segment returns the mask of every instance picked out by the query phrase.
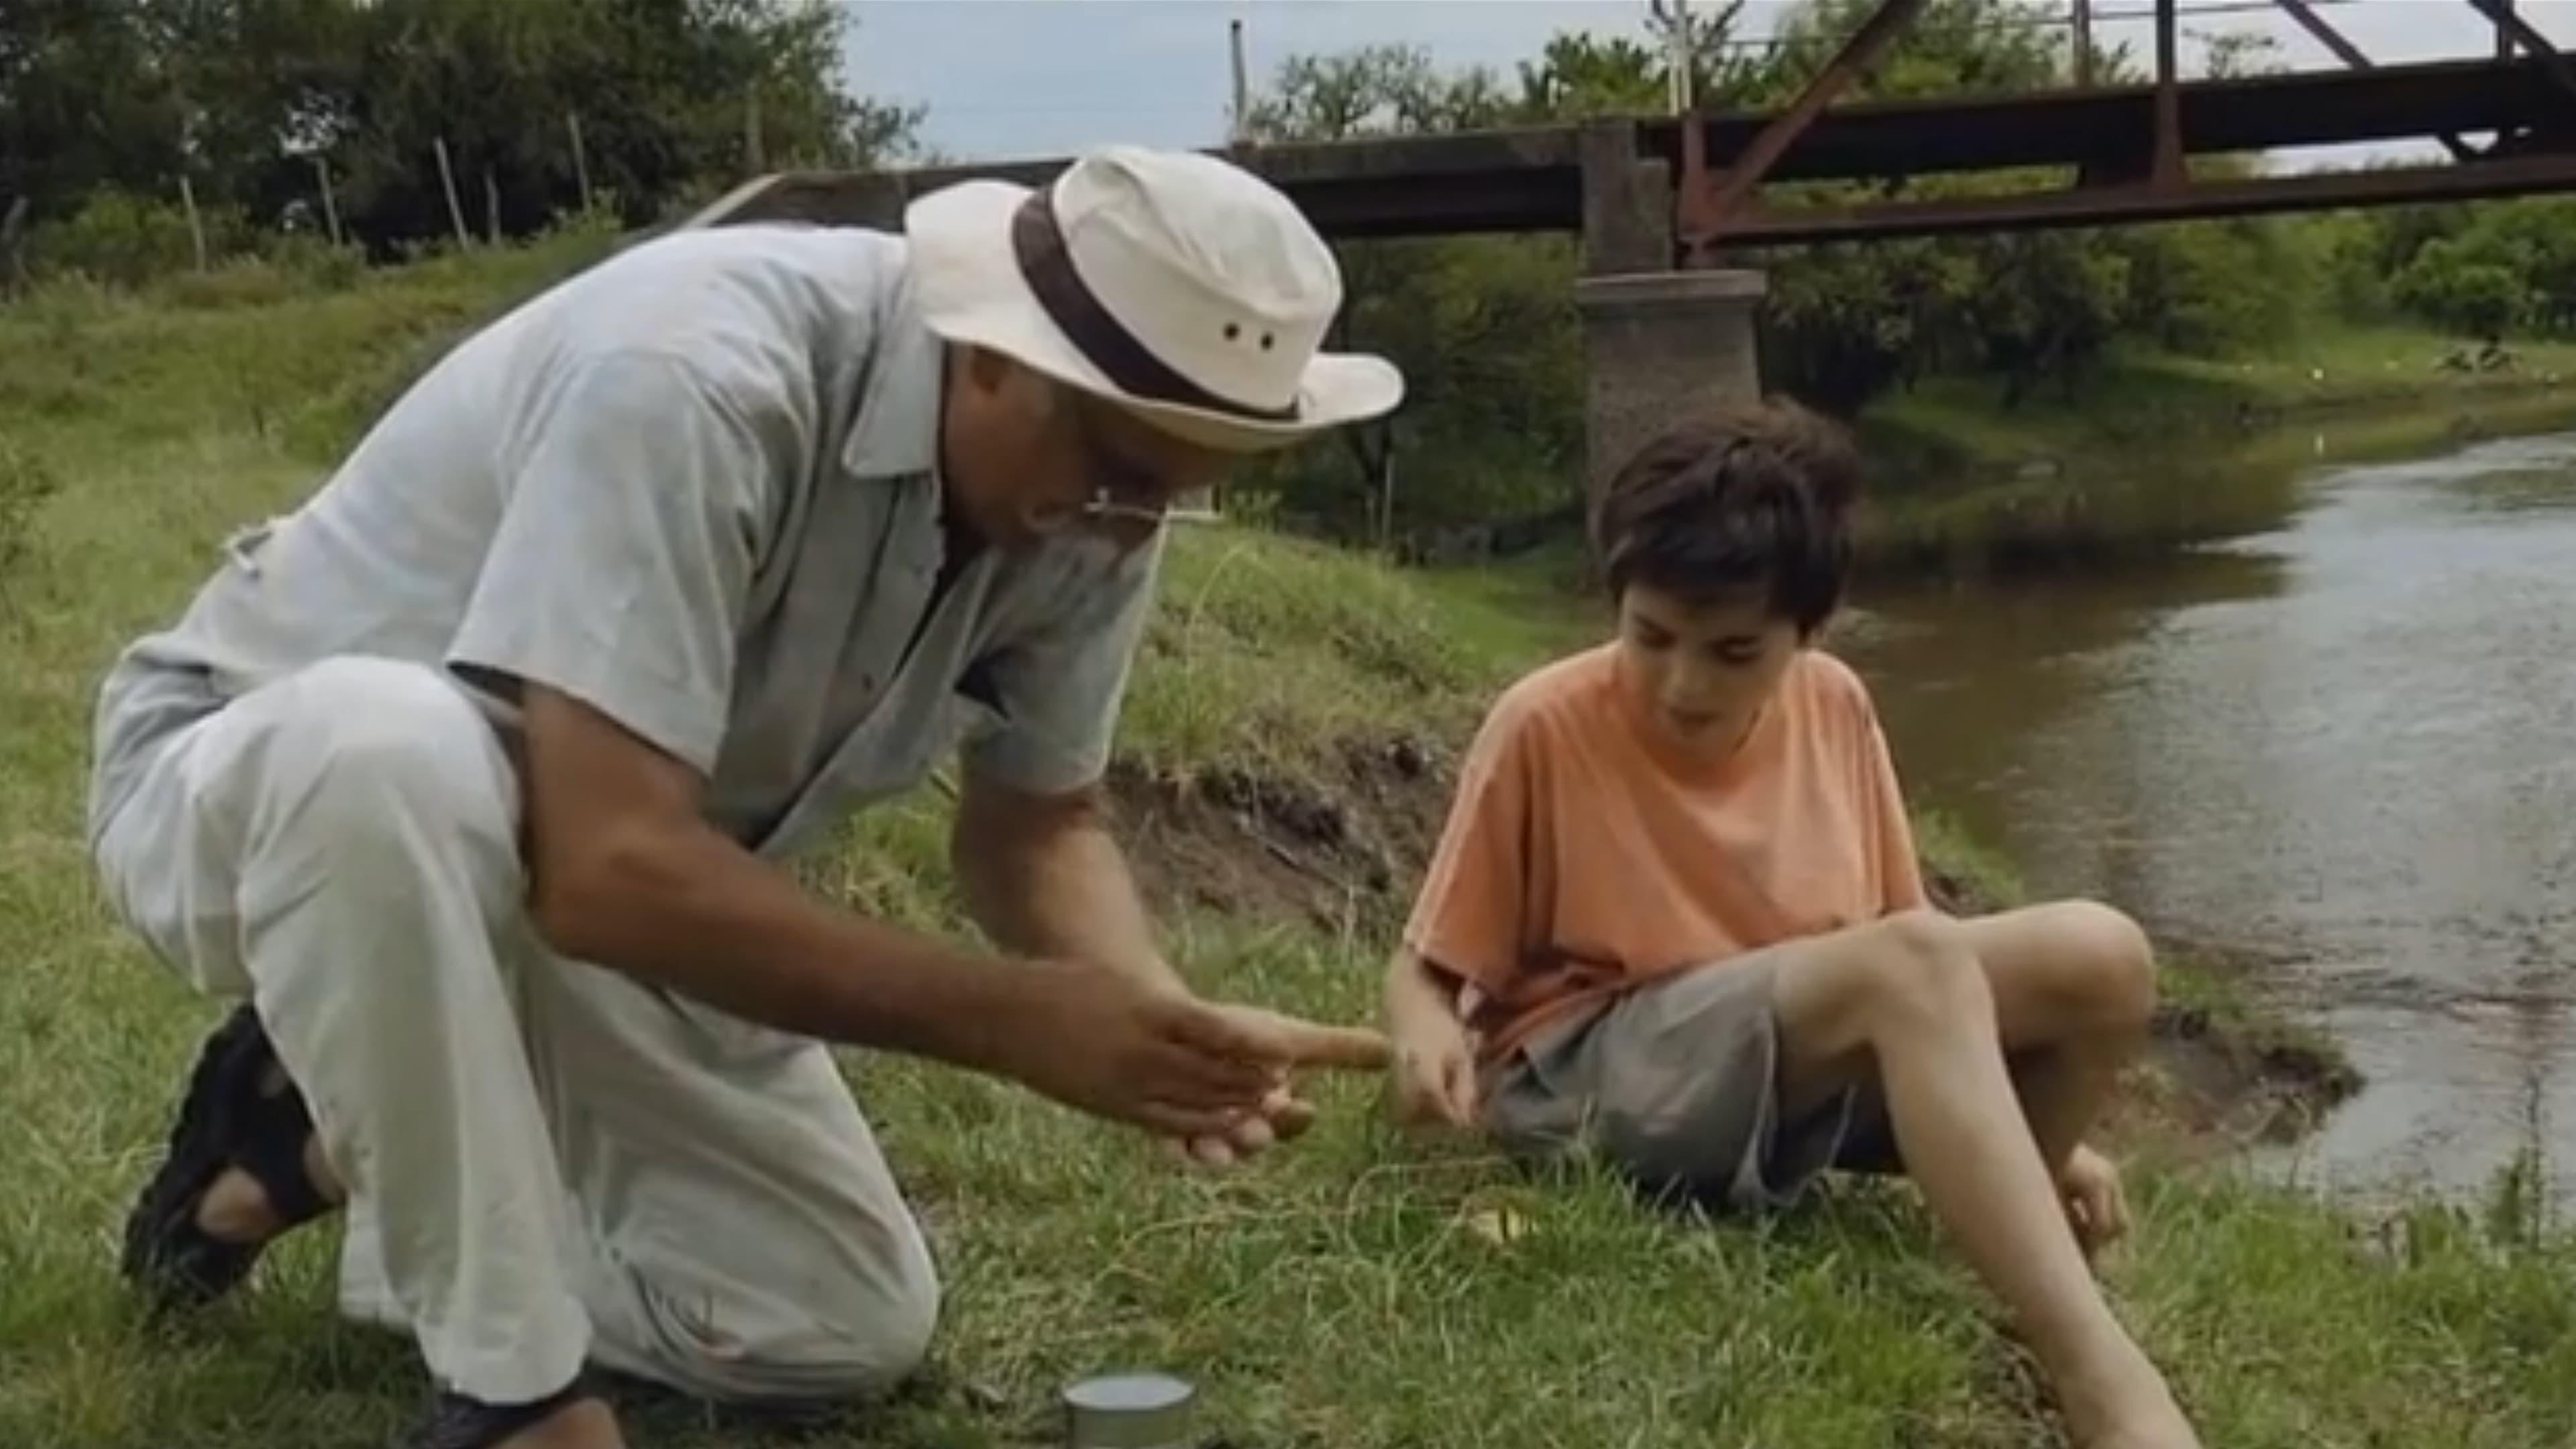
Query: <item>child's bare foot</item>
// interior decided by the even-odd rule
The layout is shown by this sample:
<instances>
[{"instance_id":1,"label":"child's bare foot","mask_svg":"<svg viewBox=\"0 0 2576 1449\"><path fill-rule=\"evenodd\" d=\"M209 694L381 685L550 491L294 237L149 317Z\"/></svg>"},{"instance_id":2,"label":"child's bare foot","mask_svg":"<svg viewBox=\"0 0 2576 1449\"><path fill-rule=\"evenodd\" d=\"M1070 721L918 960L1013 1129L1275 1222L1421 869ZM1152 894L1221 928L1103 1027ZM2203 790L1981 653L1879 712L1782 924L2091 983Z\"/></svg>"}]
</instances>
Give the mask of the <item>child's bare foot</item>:
<instances>
[{"instance_id":1,"label":"child's bare foot","mask_svg":"<svg viewBox=\"0 0 2576 1449\"><path fill-rule=\"evenodd\" d=\"M2194 1431L2176 1415L2171 1425L2163 1428L2150 1427L2138 1432L2116 1431L2105 1437L2082 1442L2086 1449L2201 1449L2201 1442Z\"/></svg>"},{"instance_id":2,"label":"child's bare foot","mask_svg":"<svg viewBox=\"0 0 2576 1449\"><path fill-rule=\"evenodd\" d=\"M2201 1449L2201 1442L2160 1374L2138 1353L2132 1362L2112 1380L2090 1385L2067 1384L2060 1394L2072 1439L2079 1449Z\"/></svg>"}]
</instances>

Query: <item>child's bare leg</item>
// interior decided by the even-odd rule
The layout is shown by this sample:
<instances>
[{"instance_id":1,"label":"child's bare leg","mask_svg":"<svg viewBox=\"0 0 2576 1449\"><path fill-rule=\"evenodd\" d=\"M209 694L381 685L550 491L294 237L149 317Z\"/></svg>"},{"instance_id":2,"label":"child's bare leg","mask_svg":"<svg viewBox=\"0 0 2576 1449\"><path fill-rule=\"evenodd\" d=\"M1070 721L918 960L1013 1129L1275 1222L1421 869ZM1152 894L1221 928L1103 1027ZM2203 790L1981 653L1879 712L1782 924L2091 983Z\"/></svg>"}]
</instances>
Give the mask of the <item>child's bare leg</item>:
<instances>
[{"instance_id":1,"label":"child's bare leg","mask_svg":"<svg viewBox=\"0 0 2576 1449\"><path fill-rule=\"evenodd\" d=\"M2103 1116L2121 1071L2145 1046L2155 1002L2154 955L2145 934L2125 915L2107 906L2070 900L1958 922L1959 929L1985 969L2003 1045L2013 1056L2024 1109L2052 1177L2064 1169L2069 1155Z\"/></svg>"},{"instance_id":2,"label":"child's bare leg","mask_svg":"<svg viewBox=\"0 0 2576 1449\"><path fill-rule=\"evenodd\" d=\"M1963 925L1929 912L1904 915L1803 943L1783 961L1774 991L1784 1039L1782 1077L1788 1115L1813 1105L1876 1067L1907 1171L1981 1278L2003 1299L2051 1379L2078 1444L2089 1446L2198 1446L2161 1376L2111 1313L2079 1248L2006 1069L1995 995Z\"/></svg>"}]
</instances>

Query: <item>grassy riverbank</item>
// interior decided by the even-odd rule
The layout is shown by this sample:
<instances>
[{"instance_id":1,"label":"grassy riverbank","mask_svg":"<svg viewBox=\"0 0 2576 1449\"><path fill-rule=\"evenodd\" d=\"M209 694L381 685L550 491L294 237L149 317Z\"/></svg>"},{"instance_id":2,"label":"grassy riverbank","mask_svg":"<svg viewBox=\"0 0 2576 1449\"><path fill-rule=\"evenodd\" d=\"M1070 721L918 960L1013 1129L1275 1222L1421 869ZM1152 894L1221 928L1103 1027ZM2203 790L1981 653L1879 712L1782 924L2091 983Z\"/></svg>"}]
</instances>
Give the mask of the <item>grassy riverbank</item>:
<instances>
[{"instance_id":1,"label":"grassy riverbank","mask_svg":"<svg viewBox=\"0 0 2576 1449\"><path fill-rule=\"evenodd\" d=\"M2138 351L2117 352L2068 387L2044 386L2010 409L1992 378L1936 378L1870 407L1860 425L1874 461L1876 486L1863 548L1874 564L1930 571L2076 566L2266 527L2285 516L2297 471L2318 462L2361 461L2477 434L2576 423L2576 344L2516 341L2508 368L2460 371L2441 365L2456 352L2475 358L2477 345L2416 329L2323 329L2266 357L2217 361Z\"/></svg>"},{"instance_id":2,"label":"grassy riverbank","mask_svg":"<svg viewBox=\"0 0 2576 1449\"><path fill-rule=\"evenodd\" d=\"M1401 1140L1382 1126L1371 1082L1321 1083L1326 1116L1309 1140L1233 1176L1177 1172L1141 1143L996 1085L907 1061L851 1057L851 1075L933 1234L953 1296L931 1376L902 1402L796 1438L730 1435L677 1408L644 1417L637 1443L988 1446L1048 1442L1048 1397L1067 1377L1123 1363L1172 1367L1204 1385L1207 1427L1237 1445L2017 1445L2055 1442L2026 1365L1902 1188L1848 1185L1791 1221L1709 1226L1644 1213L1602 1181L1529 1182L1463 1146ZM89 688L109 649L180 602L229 526L297 498L356 419L440 337L543 277L566 256L455 262L316 295L184 308L65 294L0 319L0 895L0 1444L62 1447L377 1444L425 1392L404 1344L330 1321L327 1229L289 1244L245 1300L184 1329L139 1323L112 1277L114 1235L211 1007L188 997L111 923L93 892L78 821ZM1172 923L1173 954L1213 988L1336 1018L1367 1016L1383 946L1463 731L1499 680L1591 632L1580 612L1510 576L1416 576L1256 532L1216 529L1183 537L1130 711L1119 784L1127 832ZM2140 1136L2133 1146L2137 1234L2104 1267L2120 1308L2198 1411L2214 1446L2521 1446L2576 1433L2576 1246L2526 1205L2491 1214L2430 1206L2367 1224ZM812 868L820 885L920 925L956 929L936 863L944 797L929 788L856 826ZM1992 897L2010 880L1932 827L1937 863ZM2261 1014L2202 979L2200 1004L2251 1022Z\"/></svg>"}]
</instances>

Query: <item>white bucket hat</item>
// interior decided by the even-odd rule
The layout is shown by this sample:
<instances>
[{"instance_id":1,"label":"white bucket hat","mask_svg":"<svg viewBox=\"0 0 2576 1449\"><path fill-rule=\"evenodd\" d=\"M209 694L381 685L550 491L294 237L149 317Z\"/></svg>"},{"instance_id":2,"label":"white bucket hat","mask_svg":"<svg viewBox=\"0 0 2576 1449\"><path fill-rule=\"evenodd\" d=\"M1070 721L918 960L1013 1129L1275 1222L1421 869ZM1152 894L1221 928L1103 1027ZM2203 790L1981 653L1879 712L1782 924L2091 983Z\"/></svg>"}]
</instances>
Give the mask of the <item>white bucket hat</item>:
<instances>
[{"instance_id":1,"label":"white bucket hat","mask_svg":"<svg viewBox=\"0 0 2576 1449\"><path fill-rule=\"evenodd\" d=\"M1400 371L1381 357L1320 352L1326 330L1343 300L1342 278L1331 250L1285 195L1238 166L1198 153L1111 147L1085 155L1040 190L979 179L925 194L907 208L905 223L925 319L932 332L952 341L986 347L1133 412L1163 430L1213 449L1245 454L1285 446L1331 428L1383 415L1402 402Z\"/></svg>"}]
</instances>

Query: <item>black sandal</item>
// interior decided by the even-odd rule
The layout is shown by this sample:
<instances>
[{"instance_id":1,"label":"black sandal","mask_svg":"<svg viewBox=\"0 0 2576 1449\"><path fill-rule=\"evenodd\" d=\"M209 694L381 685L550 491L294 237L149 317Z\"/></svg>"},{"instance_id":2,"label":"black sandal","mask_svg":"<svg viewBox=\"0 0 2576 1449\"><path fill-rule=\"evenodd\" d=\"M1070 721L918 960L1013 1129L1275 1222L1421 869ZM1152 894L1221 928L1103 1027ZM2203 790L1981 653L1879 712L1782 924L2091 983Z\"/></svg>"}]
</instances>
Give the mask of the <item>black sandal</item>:
<instances>
[{"instance_id":1,"label":"black sandal","mask_svg":"<svg viewBox=\"0 0 2576 1449\"><path fill-rule=\"evenodd\" d=\"M302 1157L313 1128L304 1100L280 1065L251 1005L244 1002L207 1040L196 1063L161 1165L138 1199L125 1225L123 1272L163 1308L195 1307L214 1302L245 1280L269 1241L234 1244L214 1238L197 1226L196 1215L207 1189L228 1169L239 1167L259 1183L282 1232L334 1209L307 1178Z\"/></svg>"},{"instance_id":2,"label":"black sandal","mask_svg":"<svg viewBox=\"0 0 2576 1449\"><path fill-rule=\"evenodd\" d=\"M402 1449L488 1449L579 1401L605 1398L587 1371L578 1373L569 1385L543 1398L519 1404L491 1404L449 1391L440 1391L427 1415L402 1442Z\"/></svg>"}]
</instances>

